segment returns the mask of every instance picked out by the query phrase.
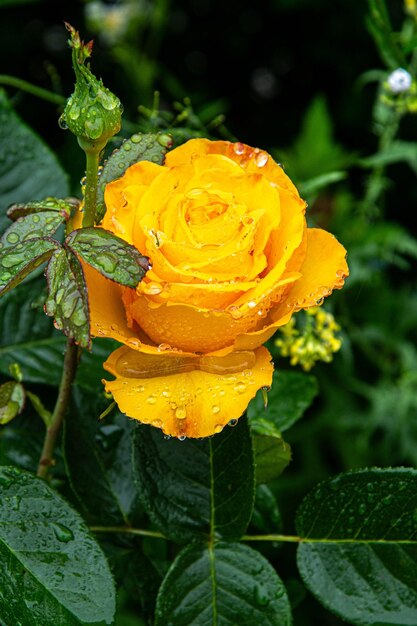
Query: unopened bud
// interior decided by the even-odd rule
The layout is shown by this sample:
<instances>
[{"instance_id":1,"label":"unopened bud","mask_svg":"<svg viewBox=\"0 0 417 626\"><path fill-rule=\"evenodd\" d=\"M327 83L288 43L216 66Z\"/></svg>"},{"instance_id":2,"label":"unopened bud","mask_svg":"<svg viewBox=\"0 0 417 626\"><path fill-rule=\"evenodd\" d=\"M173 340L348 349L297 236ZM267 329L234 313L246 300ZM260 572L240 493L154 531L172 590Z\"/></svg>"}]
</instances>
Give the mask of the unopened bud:
<instances>
[{"instance_id":1,"label":"unopened bud","mask_svg":"<svg viewBox=\"0 0 417 626\"><path fill-rule=\"evenodd\" d=\"M72 59L76 80L74 92L67 101L66 107L59 121L60 128L68 128L76 135L81 146L85 150L95 150L102 149L110 138L116 134L121 128L121 117L123 109L119 99L103 85L102 81L96 78L85 64L86 59L91 56L92 42L85 44L80 39L79 34L72 26L65 24L71 35L69 42L72 49Z\"/></svg>"}]
</instances>

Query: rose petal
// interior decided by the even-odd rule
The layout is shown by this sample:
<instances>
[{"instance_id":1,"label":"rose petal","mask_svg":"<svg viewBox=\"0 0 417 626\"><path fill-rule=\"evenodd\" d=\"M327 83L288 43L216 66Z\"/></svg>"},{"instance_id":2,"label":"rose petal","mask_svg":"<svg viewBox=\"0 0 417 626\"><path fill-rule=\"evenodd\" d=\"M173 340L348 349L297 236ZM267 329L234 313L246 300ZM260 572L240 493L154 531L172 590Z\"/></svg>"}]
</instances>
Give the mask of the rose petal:
<instances>
[{"instance_id":1,"label":"rose petal","mask_svg":"<svg viewBox=\"0 0 417 626\"><path fill-rule=\"evenodd\" d=\"M130 417L160 428L167 434L178 437L206 437L220 432L229 421L237 419L241 416L258 389L263 386L271 386L273 367L270 361L270 353L262 347L255 351L255 363L252 368L228 374L216 374L198 370L159 376L139 378L118 375L118 361L122 357L127 363L130 357L136 359L137 354L124 348L114 351L103 366L117 378L113 381L105 381L106 390L112 394L121 411Z\"/></svg>"},{"instance_id":2,"label":"rose petal","mask_svg":"<svg viewBox=\"0 0 417 626\"><path fill-rule=\"evenodd\" d=\"M333 235L321 229L308 228L306 232L306 238L307 246L304 260L299 270L302 276L291 288L286 295L285 299L273 312L274 316L279 317L290 310L295 311L315 306L319 303L335 289L339 289L343 286L345 279L349 274L346 258L346 250Z\"/></svg>"}]
</instances>

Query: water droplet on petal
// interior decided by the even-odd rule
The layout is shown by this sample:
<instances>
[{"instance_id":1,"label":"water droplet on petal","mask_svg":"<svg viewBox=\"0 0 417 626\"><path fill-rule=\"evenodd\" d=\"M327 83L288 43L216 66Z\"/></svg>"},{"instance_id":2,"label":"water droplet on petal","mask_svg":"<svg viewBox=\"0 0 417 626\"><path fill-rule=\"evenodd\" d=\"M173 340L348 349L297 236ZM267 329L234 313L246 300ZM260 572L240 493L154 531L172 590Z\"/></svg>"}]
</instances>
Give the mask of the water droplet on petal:
<instances>
[{"instance_id":1,"label":"water droplet on petal","mask_svg":"<svg viewBox=\"0 0 417 626\"><path fill-rule=\"evenodd\" d=\"M152 405L156 404L156 400L155 396L151 395L147 398L146 403L147 401L147 403Z\"/></svg>"},{"instance_id":2,"label":"water droplet on petal","mask_svg":"<svg viewBox=\"0 0 417 626\"><path fill-rule=\"evenodd\" d=\"M246 385L243 383L238 383L234 388L235 391L239 393L244 393L246 390Z\"/></svg>"},{"instance_id":3,"label":"water droplet on petal","mask_svg":"<svg viewBox=\"0 0 417 626\"><path fill-rule=\"evenodd\" d=\"M268 161L268 156L266 153L261 151L262 152L257 153L254 158L255 163L258 167L262 167L265 166Z\"/></svg>"},{"instance_id":4,"label":"water droplet on petal","mask_svg":"<svg viewBox=\"0 0 417 626\"><path fill-rule=\"evenodd\" d=\"M233 419L228 422L228 426L233 427L235 427L237 425L238 421L237 419Z\"/></svg>"},{"instance_id":5,"label":"water droplet on petal","mask_svg":"<svg viewBox=\"0 0 417 626\"><path fill-rule=\"evenodd\" d=\"M237 155L241 155L244 153L245 149L244 143L238 142L234 144L234 151Z\"/></svg>"},{"instance_id":6,"label":"water droplet on petal","mask_svg":"<svg viewBox=\"0 0 417 626\"><path fill-rule=\"evenodd\" d=\"M186 418L186 411L184 407L177 407L175 411L175 417L178 419L182 420Z\"/></svg>"},{"instance_id":7,"label":"water droplet on petal","mask_svg":"<svg viewBox=\"0 0 417 626\"><path fill-rule=\"evenodd\" d=\"M214 432L215 434L219 434L223 429L223 425L221 424L216 424L214 428Z\"/></svg>"},{"instance_id":8,"label":"water droplet on petal","mask_svg":"<svg viewBox=\"0 0 417 626\"><path fill-rule=\"evenodd\" d=\"M186 439L186 435L180 435L179 437L178 435L178 440L180 441L184 441Z\"/></svg>"},{"instance_id":9,"label":"water droplet on petal","mask_svg":"<svg viewBox=\"0 0 417 626\"><path fill-rule=\"evenodd\" d=\"M220 412L220 407L217 405L213 405L212 407L212 411L215 415L216 414Z\"/></svg>"}]
</instances>

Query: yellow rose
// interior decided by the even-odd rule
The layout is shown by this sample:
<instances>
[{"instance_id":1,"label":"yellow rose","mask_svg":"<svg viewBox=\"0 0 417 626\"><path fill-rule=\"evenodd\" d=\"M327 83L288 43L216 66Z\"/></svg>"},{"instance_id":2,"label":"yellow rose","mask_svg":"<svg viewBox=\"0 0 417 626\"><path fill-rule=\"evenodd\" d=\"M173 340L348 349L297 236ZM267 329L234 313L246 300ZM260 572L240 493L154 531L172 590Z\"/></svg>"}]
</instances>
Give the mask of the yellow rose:
<instances>
[{"instance_id":1,"label":"yellow rose","mask_svg":"<svg viewBox=\"0 0 417 626\"><path fill-rule=\"evenodd\" d=\"M221 431L229 421L239 418L258 389L271 384L273 369L270 356L262 344L299 309L315 306L335 288L341 288L348 273L344 247L330 234L320 229L307 228L304 215L306 205L288 177L267 153L240 143L194 139L168 153L163 166L144 161L131 166L121 178L107 185L105 195L107 210L102 226L134 245L151 260L152 268L135 290L121 287L87 268L92 335L112 337L125 344L111 354L104 366L116 379L104 382L122 411L131 417L161 428L167 434L179 437L205 437Z\"/></svg>"}]
</instances>

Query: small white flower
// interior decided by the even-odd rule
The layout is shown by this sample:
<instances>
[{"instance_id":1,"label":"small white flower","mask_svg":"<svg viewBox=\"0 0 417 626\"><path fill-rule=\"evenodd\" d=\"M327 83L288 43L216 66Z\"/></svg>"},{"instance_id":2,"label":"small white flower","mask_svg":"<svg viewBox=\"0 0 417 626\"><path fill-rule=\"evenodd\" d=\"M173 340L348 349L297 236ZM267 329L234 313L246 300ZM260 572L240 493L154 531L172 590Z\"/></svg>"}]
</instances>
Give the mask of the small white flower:
<instances>
[{"instance_id":1,"label":"small white flower","mask_svg":"<svg viewBox=\"0 0 417 626\"><path fill-rule=\"evenodd\" d=\"M387 80L388 86L392 93L396 94L405 92L409 90L411 86L412 82L412 78L409 72L402 68L398 68L392 72L389 76Z\"/></svg>"}]
</instances>

